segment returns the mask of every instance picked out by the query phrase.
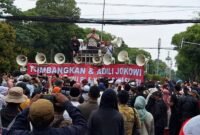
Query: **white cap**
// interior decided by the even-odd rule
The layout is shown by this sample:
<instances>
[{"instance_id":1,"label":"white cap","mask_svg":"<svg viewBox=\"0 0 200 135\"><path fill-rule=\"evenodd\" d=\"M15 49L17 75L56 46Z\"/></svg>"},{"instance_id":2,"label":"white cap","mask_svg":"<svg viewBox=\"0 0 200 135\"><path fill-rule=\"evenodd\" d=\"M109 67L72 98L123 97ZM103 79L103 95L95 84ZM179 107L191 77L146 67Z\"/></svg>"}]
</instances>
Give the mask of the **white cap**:
<instances>
[{"instance_id":1,"label":"white cap","mask_svg":"<svg viewBox=\"0 0 200 135\"><path fill-rule=\"evenodd\" d=\"M85 92L89 92L90 88L88 85L85 85L83 88L83 89Z\"/></svg>"},{"instance_id":2,"label":"white cap","mask_svg":"<svg viewBox=\"0 0 200 135\"><path fill-rule=\"evenodd\" d=\"M122 83L121 79L117 79L115 82L115 84L119 84L118 85Z\"/></svg>"}]
</instances>

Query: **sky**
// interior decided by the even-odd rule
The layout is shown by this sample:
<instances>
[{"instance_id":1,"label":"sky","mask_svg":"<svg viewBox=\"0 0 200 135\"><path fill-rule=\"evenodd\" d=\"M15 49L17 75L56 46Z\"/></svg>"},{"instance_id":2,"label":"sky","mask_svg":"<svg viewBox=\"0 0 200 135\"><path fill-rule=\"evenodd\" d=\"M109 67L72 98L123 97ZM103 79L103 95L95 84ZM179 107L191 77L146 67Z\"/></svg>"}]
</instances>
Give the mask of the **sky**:
<instances>
[{"instance_id":1,"label":"sky","mask_svg":"<svg viewBox=\"0 0 200 135\"><path fill-rule=\"evenodd\" d=\"M186 29L193 24L175 24L171 25L155 25L157 26L150 25L146 26L136 25L132 26L104 25L104 31L112 34L118 37L122 37L126 44L127 44L131 47L157 47L158 43L158 39L161 38L161 47L172 47L171 42L173 35L186 30ZM197 17L199 12L200 8L166 8L158 7L160 8L150 7L145 7L123 6L113 6L105 5L105 19L193 19ZM137 5L166 5L175 6L173 5L180 6L200 6L200 0L141 0L137 1L131 0L105 0L106 3L118 4ZM104 0L76 0L78 6L81 10L81 18L102 18L103 6L101 5L90 5L82 4L79 2L98 3L103 3ZM36 0L15 0L15 5L23 10L27 10L35 7ZM95 28L101 31L101 25L95 24L79 24L80 27L87 28L85 27ZM168 55L169 50L161 50L160 59L166 62L168 62L165 60ZM176 51L170 50L170 56L173 61L173 69L176 69L175 64L175 57L178 53ZM154 50L145 50L151 53L152 59L156 59L158 54L156 49Z\"/></svg>"}]
</instances>

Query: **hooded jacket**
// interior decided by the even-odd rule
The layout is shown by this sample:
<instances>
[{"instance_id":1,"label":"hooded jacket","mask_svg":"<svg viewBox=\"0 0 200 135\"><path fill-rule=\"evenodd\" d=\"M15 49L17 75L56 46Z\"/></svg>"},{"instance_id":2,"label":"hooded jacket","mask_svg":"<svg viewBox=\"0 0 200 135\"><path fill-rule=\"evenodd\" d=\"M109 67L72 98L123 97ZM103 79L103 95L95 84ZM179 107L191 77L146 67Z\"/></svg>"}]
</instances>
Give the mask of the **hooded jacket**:
<instances>
[{"instance_id":1,"label":"hooded jacket","mask_svg":"<svg viewBox=\"0 0 200 135\"><path fill-rule=\"evenodd\" d=\"M135 101L134 107L137 109L139 116L141 124L141 135L154 135L154 120L152 114L148 112L145 108L146 104L145 98L141 96L138 96Z\"/></svg>"},{"instance_id":2,"label":"hooded jacket","mask_svg":"<svg viewBox=\"0 0 200 135\"><path fill-rule=\"evenodd\" d=\"M89 119L88 124L89 128L88 135L124 135L124 124L122 115L118 112L118 108L117 99L116 93L112 90L106 90L103 94L101 99L100 106L98 110L94 111Z\"/></svg>"}]
</instances>

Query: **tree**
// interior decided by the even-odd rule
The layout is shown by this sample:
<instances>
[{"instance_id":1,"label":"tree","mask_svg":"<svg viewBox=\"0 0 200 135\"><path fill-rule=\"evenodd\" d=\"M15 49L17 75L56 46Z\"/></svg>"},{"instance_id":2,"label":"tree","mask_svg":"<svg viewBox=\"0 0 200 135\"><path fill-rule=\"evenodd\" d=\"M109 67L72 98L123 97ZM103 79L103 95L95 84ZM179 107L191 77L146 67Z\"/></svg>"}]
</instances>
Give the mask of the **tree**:
<instances>
[{"instance_id":1,"label":"tree","mask_svg":"<svg viewBox=\"0 0 200 135\"><path fill-rule=\"evenodd\" d=\"M22 12L17 8L15 8L17 7L13 5L14 0L0 0L0 15L6 14L17 15L21 14Z\"/></svg>"},{"instance_id":2,"label":"tree","mask_svg":"<svg viewBox=\"0 0 200 135\"><path fill-rule=\"evenodd\" d=\"M199 69L200 71L200 65L199 61L200 57L200 46L189 44L183 44L182 49L181 46L181 42L184 37L185 42L186 41L191 42L200 43L200 24L197 24L190 27L188 27L186 31L179 33L174 35L172 39L172 43L179 47L178 54L176 58L178 68L178 72L177 75L183 79L188 80L200 80L200 74Z\"/></svg>"},{"instance_id":3,"label":"tree","mask_svg":"<svg viewBox=\"0 0 200 135\"><path fill-rule=\"evenodd\" d=\"M24 23L19 23L16 25L14 24L16 31L17 39L17 43L24 48L29 48L30 52L29 50L28 56L30 59L30 61L34 61L34 57L37 52L41 52L47 54L47 58L48 62L52 62L52 58L54 54L60 52L65 54L69 54L69 46L72 35L77 35L77 37L82 38L84 34L84 30L76 25L75 24L59 23L54 23L32 22L22 22ZM76 3L75 0L38 0L35 8L29 10L24 12L24 15L31 16L57 17L79 18L80 14L80 9L76 7ZM66 59L68 59L70 55L66 55Z\"/></svg>"},{"instance_id":4,"label":"tree","mask_svg":"<svg viewBox=\"0 0 200 135\"><path fill-rule=\"evenodd\" d=\"M16 64L15 59L17 55L16 50L17 50L17 46L15 44L16 35L15 34L15 30L8 24L4 22L0 22L0 55L1 53L0 58L0 72L6 72L11 71L16 68Z\"/></svg>"}]
</instances>

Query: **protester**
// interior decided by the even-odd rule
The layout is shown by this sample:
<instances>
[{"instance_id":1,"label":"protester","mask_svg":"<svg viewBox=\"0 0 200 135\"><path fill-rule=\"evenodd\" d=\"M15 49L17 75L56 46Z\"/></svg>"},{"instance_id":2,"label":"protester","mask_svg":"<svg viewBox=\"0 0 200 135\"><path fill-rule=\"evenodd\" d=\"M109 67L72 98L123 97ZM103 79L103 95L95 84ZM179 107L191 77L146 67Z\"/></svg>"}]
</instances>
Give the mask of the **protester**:
<instances>
[{"instance_id":1,"label":"protester","mask_svg":"<svg viewBox=\"0 0 200 135\"><path fill-rule=\"evenodd\" d=\"M167 123L167 107L162 98L162 93L159 91L155 91L157 92L152 93L151 97L150 97L146 107L147 111L148 111L153 115L154 119L155 131L155 135L163 135L164 133L164 128L166 127Z\"/></svg>"},{"instance_id":2,"label":"protester","mask_svg":"<svg viewBox=\"0 0 200 135\"><path fill-rule=\"evenodd\" d=\"M9 88L8 95L5 96L5 101L7 102L7 106L0 111L0 117L1 121L2 127L5 127L6 128L20 112L19 106L20 108L20 103L21 103L25 102L26 98L24 94L23 96L23 89L20 87L12 87L10 90Z\"/></svg>"},{"instance_id":3,"label":"protester","mask_svg":"<svg viewBox=\"0 0 200 135\"><path fill-rule=\"evenodd\" d=\"M79 105L80 105L79 100L80 94L80 90L77 88L73 87L72 89L71 87L70 94L70 99L72 104L76 107Z\"/></svg>"},{"instance_id":4,"label":"protester","mask_svg":"<svg viewBox=\"0 0 200 135\"><path fill-rule=\"evenodd\" d=\"M65 95L65 96L69 96L70 90L71 88L70 83L70 79L66 77L64 77L63 80L64 81L63 86L61 90L61 93Z\"/></svg>"},{"instance_id":5,"label":"protester","mask_svg":"<svg viewBox=\"0 0 200 135\"><path fill-rule=\"evenodd\" d=\"M5 96L7 95L8 91L8 87L0 86L0 110L4 107L6 106Z\"/></svg>"},{"instance_id":6,"label":"protester","mask_svg":"<svg viewBox=\"0 0 200 135\"><path fill-rule=\"evenodd\" d=\"M25 102L21 103L19 108L20 110L24 110L25 108L29 107L30 101L29 97L30 99L29 95L30 97L30 91L27 87L25 83L21 82L19 83L15 86L20 87L23 89L23 94L26 95L26 98ZM33 95L35 95L34 93Z\"/></svg>"},{"instance_id":7,"label":"protester","mask_svg":"<svg viewBox=\"0 0 200 135\"><path fill-rule=\"evenodd\" d=\"M119 108L119 112L122 114L124 122L125 134L126 135L132 135L132 131L137 130L139 130L140 126L140 121L138 120L138 116L137 118L135 113L134 115L135 112L132 108L128 107L127 103L129 98L129 95L127 91L120 91L118 94ZM133 129L134 128L136 129Z\"/></svg>"},{"instance_id":8,"label":"protester","mask_svg":"<svg viewBox=\"0 0 200 135\"><path fill-rule=\"evenodd\" d=\"M85 120L78 109L71 104L68 98L60 93L56 93L58 94L55 94L56 102L62 104L68 112L70 116L73 120L73 124L69 126L67 126L60 128L53 128L49 127L54 118L54 109L53 105L49 100L43 99L37 99L41 97L38 95L32 99L32 103L29 109L24 110L20 115L18 115L14 124L10 131L7 131L9 135L29 135L33 134L48 135L64 135L62 134L71 135L83 135L86 129L86 122ZM33 127L30 132L29 121Z\"/></svg>"},{"instance_id":9,"label":"protester","mask_svg":"<svg viewBox=\"0 0 200 135\"><path fill-rule=\"evenodd\" d=\"M181 123L182 123L187 120L199 114L200 110L199 112L199 107L197 99L192 96L191 93L187 87L184 87L184 94L183 96L179 98L178 107L179 110L178 110L180 118Z\"/></svg>"},{"instance_id":10,"label":"protester","mask_svg":"<svg viewBox=\"0 0 200 135\"><path fill-rule=\"evenodd\" d=\"M34 92L34 87L32 83L31 85L31 81L32 77L30 75L26 74L25 73L23 81L26 85L30 91L30 98Z\"/></svg>"},{"instance_id":11,"label":"protester","mask_svg":"<svg viewBox=\"0 0 200 135\"><path fill-rule=\"evenodd\" d=\"M73 59L79 52L80 43L76 36L77 35L74 35L71 40L69 48L71 52L70 61L71 62L73 62Z\"/></svg>"},{"instance_id":12,"label":"protester","mask_svg":"<svg viewBox=\"0 0 200 135\"><path fill-rule=\"evenodd\" d=\"M167 85L164 86L166 87L162 90L163 100L167 108L167 125L165 127L164 135L169 135L169 124L171 115L170 100L171 95L167 87Z\"/></svg>"},{"instance_id":13,"label":"protester","mask_svg":"<svg viewBox=\"0 0 200 135\"><path fill-rule=\"evenodd\" d=\"M113 90L109 89L104 92L101 98L100 106L98 110L94 111L88 121L88 135L99 135L99 133L102 135L124 135L124 124L122 115L118 112L118 106L116 93Z\"/></svg>"},{"instance_id":14,"label":"protester","mask_svg":"<svg viewBox=\"0 0 200 135\"><path fill-rule=\"evenodd\" d=\"M152 114L145 109L146 103L146 101L144 97L142 96L138 96L135 101L134 107L136 108L139 114L140 121L141 123L141 127L140 134L143 135L154 135L154 120Z\"/></svg>"},{"instance_id":15,"label":"protester","mask_svg":"<svg viewBox=\"0 0 200 135\"><path fill-rule=\"evenodd\" d=\"M91 34L90 32L87 36L88 44L88 49L95 49L98 45L98 43L100 39L98 34L97 34L95 29L92 29Z\"/></svg>"},{"instance_id":16,"label":"protester","mask_svg":"<svg viewBox=\"0 0 200 135\"><path fill-rule=\"evenodd\" d=\"M52 123L51 122L50 126L56 128L61 128L72 124L72 121L70 120L63 119L65 118L63 116L65 109L64 105L58 103L54 104L56 103L53 103L54 107L54 119Z\"/></svg>"},{"instance_id":17,"label":"protester","mask_svg":"<svg viewBox=\"0 0 200 135\"><path fill-rule=\"evenodd\" d=\"M89 100L78 106L78 107L82 113L84 117L88 120L90 115L92 112L93 111L97 109L98 109L98 105L97 100L98 99L100 95L100 91L98 87L96 86L92 86L89 91L88 96L89 96Z\"/></svg>"},{"instance_id":18,"label":"protester","mask_svg":"<svg viewBox=\"0 0 200 135\"><path fill-rule=\"evenodd\" d=\"M177 99L176 95L172 95L170 98L170 103L171 115L169 123L169 135L178 135L181 125L179 119L181 118L179 118L180 116L178 114L178 97Z\"/></svg>"}]
</instances>

